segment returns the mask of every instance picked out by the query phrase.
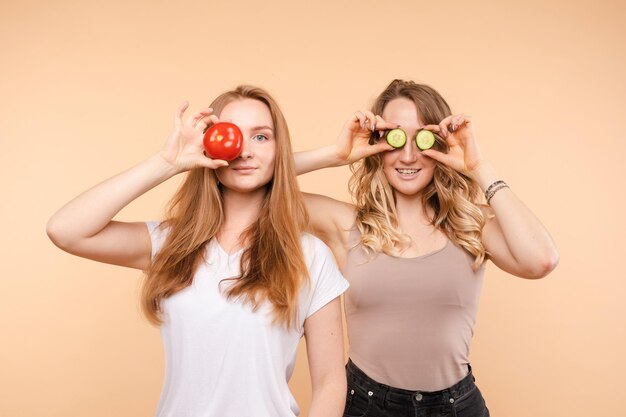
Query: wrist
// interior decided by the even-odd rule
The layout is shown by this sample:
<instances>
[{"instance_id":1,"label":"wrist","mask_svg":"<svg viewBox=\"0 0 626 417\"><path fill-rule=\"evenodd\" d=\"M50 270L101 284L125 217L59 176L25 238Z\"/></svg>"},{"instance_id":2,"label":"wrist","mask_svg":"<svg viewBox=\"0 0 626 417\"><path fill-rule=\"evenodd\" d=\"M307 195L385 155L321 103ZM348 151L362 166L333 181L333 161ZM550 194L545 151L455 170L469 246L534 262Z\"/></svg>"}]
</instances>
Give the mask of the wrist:
<instances>
[{"instance_id":1,"label":"wrist","mask_svg":"<svg viewBox=\"0 0 626 417\"><path fill-rule=\"evenodd\" d=\"M155 154L150 157L145 161L157 174L163 181L168 179L182 172L181 170L175 167L172 163L167 160L161 152Z\"/></svg>"},{"instance_id":2,"label":"wrist","mask_svg":"<svg viewBox=\"0 0 626 417\"><path fill-rule=\"evenodd\" d=\"M499 179L494 167L490 163L486 161L482 161L474 167L467 175L472 179L477 182L483 191L485 191L487 187L495 181Z\"/></svg>"},{"instance_id":3,"label":"wrist","mask_svg":"<svg viewBox=\"0 0 626 417\"><path fill-rule=\"evenodd\" d=\"M339 166L338 159L335 153L333 145L305 151L295 152L294 155L295 168L298 175L304 174L316 170L335 166Z\"/></svg>"},{"instance_id":4,"label":"wrist","mask_svg":"<svg viewBox=\"0 0 626 417\"><path fill-rule=\"evenodd\" d=\"M323 148L325 152L326 157L325 159L327 164L326 167L337 167L350 164L349 157L350 155L343 152L335 145L330 145Z\"/></svg>"}]
</instances>

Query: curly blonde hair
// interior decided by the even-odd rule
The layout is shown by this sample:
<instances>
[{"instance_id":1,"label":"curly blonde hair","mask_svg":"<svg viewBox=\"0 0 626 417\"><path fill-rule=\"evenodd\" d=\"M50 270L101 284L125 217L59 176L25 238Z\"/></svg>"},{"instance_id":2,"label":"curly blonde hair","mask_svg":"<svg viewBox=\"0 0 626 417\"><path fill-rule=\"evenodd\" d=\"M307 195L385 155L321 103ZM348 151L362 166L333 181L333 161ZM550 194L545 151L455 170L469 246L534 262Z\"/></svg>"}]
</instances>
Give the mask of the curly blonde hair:
<instances>
[{"instance_id":1,"label":"curly blonde hair","mask_svg":"<svg viewBox=\"0 0 626 417\"><path fill-rule=\"evenodd\" d=\"M433 209L434 215L430 221L433 226L445 233L450 240L470 253L474 258L473 269L477 270L485 261L488 255L482 242L482 232L485 222L484 216L479 206L482 202L482 192L476 181L436 161L433 179L422 192L422 204ZM376 154L351 165L352 176L350 180L350 190L356 206L356 226L361 234L361 244L370 254L382 252L395 257L408 247L411 239L397 230L398 221L393 189L389 184L383 172L382 155ZM381 115L387 103L396 98L405 98L414 102L420 119L424 124L437 124L451 113L450 107L439 93L431 87L413 82L396 79L378 96L372 108L372 113ZM437 136L434 148L445 153L449 150L446 142Z\"/></svg>"}]
</instances>

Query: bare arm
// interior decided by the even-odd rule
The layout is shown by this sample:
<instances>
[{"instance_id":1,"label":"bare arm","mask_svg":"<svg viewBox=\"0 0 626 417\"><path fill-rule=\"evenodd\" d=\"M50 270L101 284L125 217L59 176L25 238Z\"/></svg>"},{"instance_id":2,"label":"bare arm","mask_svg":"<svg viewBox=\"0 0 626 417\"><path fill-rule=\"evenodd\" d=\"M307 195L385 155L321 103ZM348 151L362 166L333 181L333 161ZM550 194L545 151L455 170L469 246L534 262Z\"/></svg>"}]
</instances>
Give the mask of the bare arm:
<instances>
[{"instance_id":1,"label":"bare arm","mask_svg":"<svg viewBox=\"0 0 626 417\"><path fill-rule=\"evenodd\" d=\"M340 134L336 144L312 150L294 153L294 157L297 173L301 174L320 169L347 165L374 154L388 150L393 148L384 140L379 140L370 145L370 138L373 132L398 127L389 123L367 111L358 111L345 124ZM353 205L324 196L304 193L305 201L310 218L311 231L321 239L331 248L339 266L343 268L346 255L349 230L354 223L355 217L355 209Z\"/></svg>"},{"instance_id":2,"label":"bare arm","mask_svg":"<svg viewBox=\"0 0 626 417\"><path fill-rule=\"evenodd\" d=\"M205 119L215 118L209 108L200 111L183 123L182 118L187 107L186 103L180 106L176 115L174 129L163 149L158 153L137 165L93 187L72 200L55 213L49 221L47 227L47 234L55 245L72 254L102 262L146 270L150 264L151 243L146 226L140 222L127 223L111 220L119 211L142 194L175 175L193 168L201 167L214 168L227 163L224 161L212 160L202 155L202 131L206 125Z\"/></svg>"},{"instance_id":3,"label":"bare arm","mask_svg":"<svg viewBox=\"0 0 626 417\"><path fill-rule=\"evenodd\" d=\"M508 188L503 188L496 193L490 202L490 209L486 209L487 219L483 232L483 243L490 254L490 259L500 268L510 273L523 278L540 278L545 276L558 265L559 255L555 244L548 232L531 210ZM448 117L441 122L439 126L428 126L428 128L441 133L445 138L450 148L447 154L431 150L424 151L425 154L476 180L484 192L495 181L500 179L491 164L483 160L474 137L471 117L461 114Z\"/></svg>"},{"instance_id":4,"label":"bare arm","mask_svg":"<svg viewBox=\"0 0 626 417\"><path fill-rule=\"evenodd\" d=\"M385 140L378 140L373 145L369 143L372 132L380 131L397 127L397 126L386 122L381 118L368 111L357 111L344 126L335 144L311 150L294 153L296 169L298 175L324 168L337 167L350 164L371 155L388 150L393 149Z\"/></svg>"},{"instance_id":5,"label":"bare arm","mask_svg":"<svg viewBox=\"0 0 626 417\"><path fill-rule=\"evenodd\" d=\"M173 172L166 162L156 155L130 169L91 188L69 202L53 215L47 226L47 233L54 244L69 253L97 261L145 270L149 266L151 249L151 243L146 226L142 223L129 223L111 220L121 209L144 193L172 176Z\"/></svg>"},{"instance_id":6,"label":"bare arm","mask_svg":"<svg viewBox=\"0 0 626 417\"><path fill-rule=\"evenodd\" d=\"M490 254L490 259L500 268L519 277L528 278L542 278L551 272L558 264L559 256L555 243L544 226L534 214L514 193L510 188L501 188L490 201L490 207L487 211L487 218L483 233L483 243ZM473 174L483 190L495 181L500 179L490 164L484 163Z\"/></svg>"},{"instance_id":7,"label":"bare arm","mask_svg":"<svg viewBox=\"0 0 626 417\"><path fill-rule=\"evenodd\" d=\"M344 366L343 332L342 328L340 298L339 296L306 319L304 326L312 386L312 399L309 417L340 417L343 413L346 395L346 376Z\"/></svg>"}]
</instances>

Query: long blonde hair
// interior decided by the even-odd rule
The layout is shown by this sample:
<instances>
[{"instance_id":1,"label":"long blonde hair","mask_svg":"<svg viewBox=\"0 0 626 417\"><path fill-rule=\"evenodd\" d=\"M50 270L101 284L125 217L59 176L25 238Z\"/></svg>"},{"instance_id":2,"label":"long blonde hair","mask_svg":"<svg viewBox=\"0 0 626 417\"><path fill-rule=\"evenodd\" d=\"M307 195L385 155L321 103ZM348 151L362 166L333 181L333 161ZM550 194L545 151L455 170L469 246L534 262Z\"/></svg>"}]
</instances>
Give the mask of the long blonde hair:
<instances>
[{"instance_id":1,"label":"long blonde hair","mask_svg":"<svg viewBox=\"0 0 626 417\"><path fill-rule=\"evenodd\" d=\"M481 201L482 192L478 184L470 178L436 161L433 179L422 192L422 204L433 209L435 215L430 220L432 225L446 234L451 241L467 250L474 258L473 269L478 269L484 262L487 255L481 239L484 217L478 205ZM397 230L398 220L393 190L385 178L381 154L376 154L351 165L352 175L350 182L350 190L357 208L356 225L361 234L361 244L370 253L384 253L395 256L399 254L407 247L408 241L407 237ZM388 86L377 98L372 108L374 114L381 115L387 103L396 98L406 98L414 102L421 121L426 124L437 124L452 113L449 106L440 94L431 87L410 81L394 80ZM448 149L447 144L438 137L434 148L445 153Z\"/></svg>"},{"instance_id":2,"label":"long blonde hair","mask_svg":"<svg viewBox=\"0 0 626 417\"><path fill-rule=\"evenodd\" d=\"M218 116L227 104L236 100L253 99L262 102L269 108L274 126L276 145L275 165L273 178L266 186L267 191L262 202L258 219L245 231L242 240L246 247L241 256L241 276L234 280L225 292L228 298L236 298L251 304L255 310L267 299L273 306L274 321L289 327L295 325L298 303L298 290L308 279L308 272L303 255L300 238L308 220L303 200L298 188L292 154L289 131L284 117L275 100L263 89L244 85L218 96L210 106ZM187 177L168 204L166 218L161 227L169 229L167 238L148 270L142 291L142 308L148 320L157 325L161 324L161 301L192 284L195 269L203 259L205 247L210 240L215 237L224 220L223 198L215 171L207 168L197 168L188 172Z\"/></svg>"}]
</instances>

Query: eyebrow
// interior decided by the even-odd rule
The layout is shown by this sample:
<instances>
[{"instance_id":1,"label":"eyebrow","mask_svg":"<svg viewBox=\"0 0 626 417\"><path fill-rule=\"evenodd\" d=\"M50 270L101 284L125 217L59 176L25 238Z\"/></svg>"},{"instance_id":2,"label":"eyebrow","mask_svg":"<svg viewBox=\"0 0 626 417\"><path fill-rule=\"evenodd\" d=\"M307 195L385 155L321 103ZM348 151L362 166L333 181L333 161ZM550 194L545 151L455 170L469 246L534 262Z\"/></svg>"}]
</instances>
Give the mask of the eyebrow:
<instances>
[{"instance_id":1,"label":"eyebrow","mask_svg":"<svg viewBox=\"0 0 626 417\"><path fill-rule=\"evenodd\" d=\"M270 126L264 125L260 125L262 126L256 126L251 128L252 131L267 130L271 131L273 134L273 130Z\"/></svg>"}]
</instances>

